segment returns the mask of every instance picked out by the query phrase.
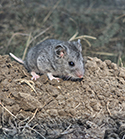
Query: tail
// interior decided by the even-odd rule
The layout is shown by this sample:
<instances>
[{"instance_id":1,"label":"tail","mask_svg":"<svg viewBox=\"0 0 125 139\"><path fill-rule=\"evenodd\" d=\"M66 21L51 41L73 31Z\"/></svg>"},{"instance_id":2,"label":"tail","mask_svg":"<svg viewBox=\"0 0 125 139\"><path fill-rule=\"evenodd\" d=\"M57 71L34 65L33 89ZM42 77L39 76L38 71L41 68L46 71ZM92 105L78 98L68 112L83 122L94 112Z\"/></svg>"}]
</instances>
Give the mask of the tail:
<instances>
[{"instance_id":1,"label":"tail","mask_svg":"<svg viewBox=\"0 0 125 139\"><path fill-rule=\"evenodd\" d=\"M22 64L24 64L24 61L21 59L17 57L11 53L8 54L17 61Z\"/></svg>"}]
</instances>

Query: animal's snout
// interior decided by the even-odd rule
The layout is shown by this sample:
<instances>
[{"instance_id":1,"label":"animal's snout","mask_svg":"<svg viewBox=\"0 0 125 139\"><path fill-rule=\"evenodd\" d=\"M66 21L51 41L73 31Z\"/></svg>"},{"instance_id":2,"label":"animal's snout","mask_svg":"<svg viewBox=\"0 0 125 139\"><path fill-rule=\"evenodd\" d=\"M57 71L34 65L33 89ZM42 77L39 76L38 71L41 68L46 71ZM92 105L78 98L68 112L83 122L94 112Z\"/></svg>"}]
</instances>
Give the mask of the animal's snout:
<instances>
[{"instance_id":1,"label":"animal's snout","mask_svg":"<svg viewBox=\"0 0 125 139\"><path fill-rule=\"evenodd\" d=\"M77 77L82 78L83 78L83 75L80 75Z\"/></svg>"},{"instance_id":2,"label":"animal's snout","mask_svg":"<svg viewBox=\"0 0 125 139\"><path fill-rule=\"evenodd\" d=\"M76 74L79 78L83 78L84 74L84 71L80 72L77 72Z\"/></svg>"}]
</instances>

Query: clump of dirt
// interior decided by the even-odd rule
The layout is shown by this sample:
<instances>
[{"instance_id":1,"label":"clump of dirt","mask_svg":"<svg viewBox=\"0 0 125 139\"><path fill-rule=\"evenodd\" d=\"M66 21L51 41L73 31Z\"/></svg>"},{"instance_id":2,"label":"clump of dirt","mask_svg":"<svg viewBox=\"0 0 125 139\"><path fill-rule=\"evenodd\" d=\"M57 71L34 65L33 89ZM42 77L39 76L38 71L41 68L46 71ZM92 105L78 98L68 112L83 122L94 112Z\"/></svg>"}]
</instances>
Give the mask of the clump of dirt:
<instances>
[{"instance_id":1,"label":"clump of dirt","mask_svg":"<svg viewBox=\"0 0 125 139\"><path fill-rule=\"evenodd\" d=\"M77 139L112 139L121 139L125 137L125 68L117 67L117 65L113 63L109 60L101 61L100 59L88 57L85 65L86 71L85 75L82 81L64 81L60 79L60 83L55 80L51 81L45 76L47 75L43 75L36 81L31 81L31 76L30 75L23 66L16 62L11 60L8 55L3 55L5 56L0 56L0 70L1 68L0 77L0 129L1 137L8 138L8 137L19 138L24 138L59 139L70 139L68 138Z\"/></svg>"}]
</instances>

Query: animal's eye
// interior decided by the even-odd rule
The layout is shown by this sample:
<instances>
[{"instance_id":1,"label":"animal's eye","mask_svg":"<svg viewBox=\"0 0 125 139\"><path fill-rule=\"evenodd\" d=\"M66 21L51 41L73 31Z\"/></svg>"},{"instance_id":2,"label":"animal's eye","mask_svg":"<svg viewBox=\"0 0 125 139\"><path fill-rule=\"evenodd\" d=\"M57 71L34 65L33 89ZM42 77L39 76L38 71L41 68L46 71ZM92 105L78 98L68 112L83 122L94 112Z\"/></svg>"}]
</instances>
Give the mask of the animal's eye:
<instances>
[{"instance_id":1,"label":"animal's eye","mask_svg":"<svg viewBox=\"0 0 125 139\"><path fill-rule=\"evenodd\" d=\"M75 66L74 62L70 61L69 64L71 66Z\"/></svg>"}]
</instances>

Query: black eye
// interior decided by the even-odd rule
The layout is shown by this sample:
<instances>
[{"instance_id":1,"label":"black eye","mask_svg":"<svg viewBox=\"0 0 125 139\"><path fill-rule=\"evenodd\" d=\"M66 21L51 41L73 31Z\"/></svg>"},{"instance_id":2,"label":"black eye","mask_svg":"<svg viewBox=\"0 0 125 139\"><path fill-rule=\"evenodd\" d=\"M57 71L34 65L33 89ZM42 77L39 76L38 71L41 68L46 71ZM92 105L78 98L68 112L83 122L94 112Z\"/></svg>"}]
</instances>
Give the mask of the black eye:
<instances>
[{"instance_id":1,"label":"black eye","mask_svg":"<svg viewBox=\"0 0 125 139\"><path fill-rule=\"evenodd\" d=\"M75 66L74 62L70 61L69 64L71 66Z\"/></svg>"}]
</instances>

